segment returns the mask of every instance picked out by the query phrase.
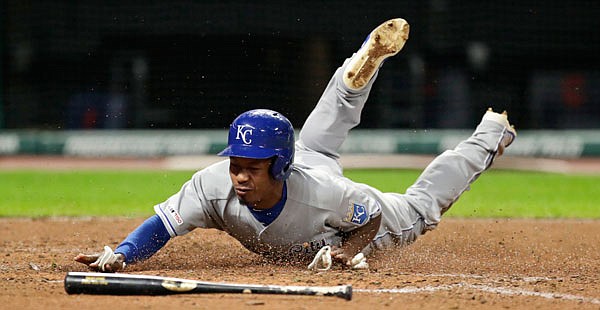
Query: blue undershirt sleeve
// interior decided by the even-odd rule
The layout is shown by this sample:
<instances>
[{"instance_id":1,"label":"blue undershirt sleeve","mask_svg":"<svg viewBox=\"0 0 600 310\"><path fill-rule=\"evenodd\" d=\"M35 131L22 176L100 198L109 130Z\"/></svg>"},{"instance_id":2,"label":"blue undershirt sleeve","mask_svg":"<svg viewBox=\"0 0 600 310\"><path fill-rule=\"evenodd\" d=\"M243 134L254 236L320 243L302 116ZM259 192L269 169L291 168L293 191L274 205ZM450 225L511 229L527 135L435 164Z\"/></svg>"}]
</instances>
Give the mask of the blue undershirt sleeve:
<instances>
[{"instance_id":1,"label":"blue undershirt sleeve","mask_svg":"<svg viewBox=\"0 0 600 310\"><path fill-rule=\"evenodd\" d=\"M114 252L123 254L125 256L125 260L128 264L146 259L150 257L163 247L169 240L171 238L167 230L158 215L154 215L149 218L126 237L126 239L116 248Z\"/></svg>"}]
</instances>

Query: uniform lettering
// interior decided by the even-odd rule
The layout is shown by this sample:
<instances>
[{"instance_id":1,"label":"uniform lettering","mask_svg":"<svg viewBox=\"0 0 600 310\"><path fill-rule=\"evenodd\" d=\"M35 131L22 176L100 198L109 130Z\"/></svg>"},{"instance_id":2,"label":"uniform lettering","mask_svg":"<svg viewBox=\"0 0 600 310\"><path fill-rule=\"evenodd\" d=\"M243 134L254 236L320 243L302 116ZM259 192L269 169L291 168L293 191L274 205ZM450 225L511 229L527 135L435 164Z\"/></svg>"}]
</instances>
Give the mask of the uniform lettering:
<instances>
[{"instance_id":1,"label":"uniform lettering","mask_svg":"<svg viewBox=\"0 0 600 310\"><path fill-rule=\"evenodd\" d=\"M321 248L327 245L326 240L322 239L323 240L314 240L309 242L305 242L302 244L296 244L291 247L290 246L289 252L293 254L305 254L314 253L318 252Z\"/></svg>"}]
</instances>

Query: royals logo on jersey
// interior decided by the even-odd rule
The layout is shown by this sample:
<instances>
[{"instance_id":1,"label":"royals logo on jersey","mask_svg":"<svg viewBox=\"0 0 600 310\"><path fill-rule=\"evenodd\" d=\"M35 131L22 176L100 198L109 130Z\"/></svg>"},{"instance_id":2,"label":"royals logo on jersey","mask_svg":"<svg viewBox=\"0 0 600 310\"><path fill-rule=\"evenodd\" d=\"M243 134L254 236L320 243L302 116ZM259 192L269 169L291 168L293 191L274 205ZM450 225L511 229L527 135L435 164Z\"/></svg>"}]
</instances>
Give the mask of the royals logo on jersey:
<instances>
[{"instance_id":1,"label":"royals logo on jersey","mask_svg":"<svg viewBox=\"0 0 600 310\"><path fill-rule=\"evenodd\" d=\"M365 206L357 203L355 202L350 201L346 217L345 216L344 221L355 224L360 225L364 224L367 221L368 217L367 211Z\"/></svg>"}]
</instances>

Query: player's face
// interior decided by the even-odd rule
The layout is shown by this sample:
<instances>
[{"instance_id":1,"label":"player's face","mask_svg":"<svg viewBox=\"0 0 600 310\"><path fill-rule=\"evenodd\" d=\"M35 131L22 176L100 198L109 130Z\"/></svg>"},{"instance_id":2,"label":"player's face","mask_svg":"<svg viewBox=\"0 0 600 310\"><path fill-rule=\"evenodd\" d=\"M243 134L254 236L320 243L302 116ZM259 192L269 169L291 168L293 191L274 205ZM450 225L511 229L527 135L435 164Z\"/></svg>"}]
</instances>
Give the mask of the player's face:
<instances>
[{"instance_id":1,"label":"player's face","mask_svg":"<svg viewBox=\"0 0 600 310\"><path fill-rule=\"evenodd\" d=\"M229 171L235 192L239 199L245 204L256 209L267 209L273 207L281 198L283 185L283 181L278 181L272 178L269 172L272 160L268 159L252 159L236 157L230 157L230 167Z\"/></svg>"}]
</instances>

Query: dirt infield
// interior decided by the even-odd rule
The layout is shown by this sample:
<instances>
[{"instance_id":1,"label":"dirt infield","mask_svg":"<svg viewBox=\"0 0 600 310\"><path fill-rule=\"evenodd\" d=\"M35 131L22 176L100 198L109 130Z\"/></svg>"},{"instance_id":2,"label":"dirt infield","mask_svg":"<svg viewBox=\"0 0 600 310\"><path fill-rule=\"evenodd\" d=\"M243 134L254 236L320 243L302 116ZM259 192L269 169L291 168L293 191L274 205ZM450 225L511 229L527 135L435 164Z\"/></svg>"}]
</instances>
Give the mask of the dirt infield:
<instances>
[{"instance_id":1,"label":"dirt infield","mask_svg":"<svg viewBox=\"0 0 600 310\"><path fill-rule=\"evenodd\" d=\"M315 273L297 265L274 265L247 251L236 241L222 232L211 230L197 230L187 236L176 238L147 262L127 267L127 273L157 275L216 282L313 286L351 284L355 292L352 302L332 297L218 294L210 295L146 296L114 296L66 295L62 282L67 271L87 271L86 267L72 261L78 252L94 252L106 244L114 246L144 220L119 218L57 219L0 219L0 303L4 309L38 308L92 309L98 308L129 309L168 307L173 308L191 307L202 309L314 309L318 308L349 309L567 309L600 309L600 221L574 220L477 220L445 219L438 229L427 234L408 247L375 254L370 260L371 269L367 271L352 271L337 267L327 272Z\"/></svg>"}]
</instances>

